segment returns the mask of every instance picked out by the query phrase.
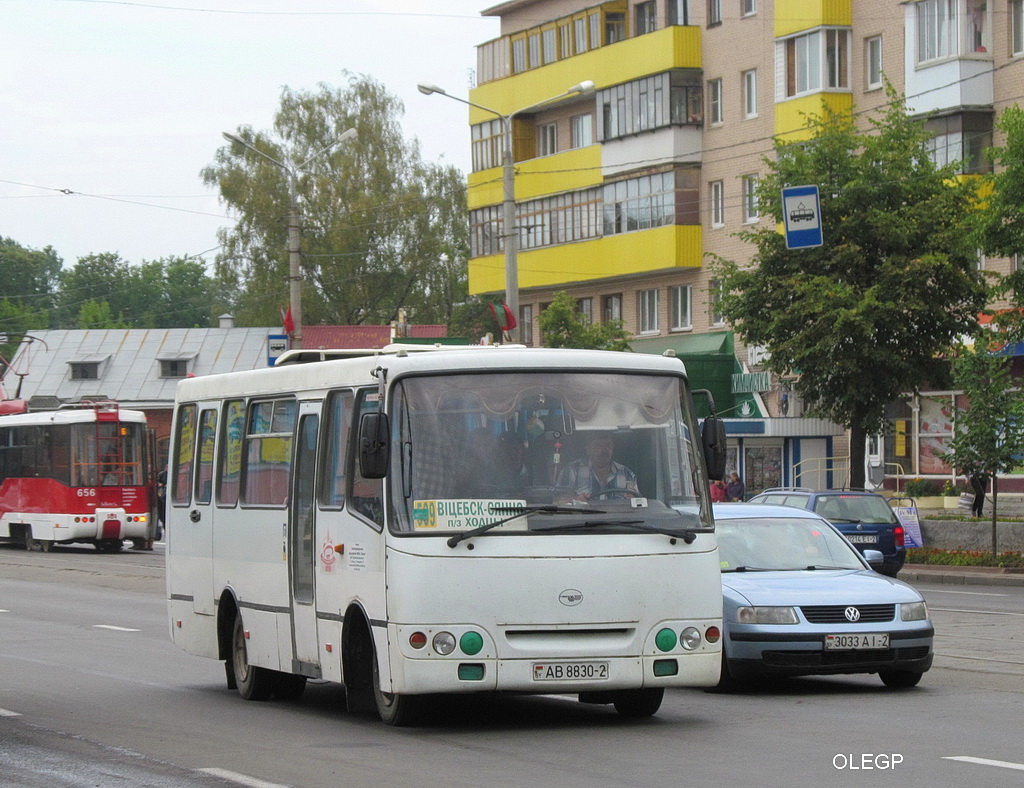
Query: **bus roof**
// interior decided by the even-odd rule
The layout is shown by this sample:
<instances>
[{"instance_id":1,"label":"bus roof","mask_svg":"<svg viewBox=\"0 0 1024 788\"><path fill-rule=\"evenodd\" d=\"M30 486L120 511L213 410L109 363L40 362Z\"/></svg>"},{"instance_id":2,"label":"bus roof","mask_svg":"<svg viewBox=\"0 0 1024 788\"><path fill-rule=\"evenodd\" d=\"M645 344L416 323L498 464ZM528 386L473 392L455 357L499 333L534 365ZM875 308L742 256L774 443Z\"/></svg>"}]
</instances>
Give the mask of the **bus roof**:
<instances>
[{"instance_id":1,"label":"bus roof","mask_svg":"<svg viewBox=\"0 0 1024 788\"><path fill-rule=\"evenodd\" d=\"M375 369L385 369L389 379L408 373L415 374L520 371L567 370L671 374L685 375L682 361L676 357L612 351L536 348L528 348L521 345L486 346L427 346L393 345L360 353L347 350L341 358L327 359L314 363L291 362L285 366L183 379L178 384L176 398L179 402L221 398L227 396L259 396L291 391L300 392L328 387L376 384Z\"/></svg>"}]
</instances>

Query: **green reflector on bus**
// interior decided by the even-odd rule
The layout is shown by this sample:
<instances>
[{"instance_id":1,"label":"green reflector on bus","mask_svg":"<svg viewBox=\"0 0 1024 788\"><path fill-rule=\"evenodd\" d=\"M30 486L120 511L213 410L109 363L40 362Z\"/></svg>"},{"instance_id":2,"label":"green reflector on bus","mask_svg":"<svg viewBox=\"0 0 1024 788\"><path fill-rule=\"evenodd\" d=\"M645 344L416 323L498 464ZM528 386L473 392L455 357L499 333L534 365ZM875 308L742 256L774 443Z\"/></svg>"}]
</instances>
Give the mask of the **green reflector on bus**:
<instances>
[{"instance_id":1,"label":"green reflector on bus","mask_svg":"<svg viewBox=\"0 0 1024 788\"><path fill-rule=\"evenodd\" d=\"M664 659L662 660L655 660L653 667L654 676L672 676L678 674L678 664L676 659Z\"/></svg>"},{"instance_id":2,"label":"green reflector on bus","mask_svg":"<svg viewBox=\"0 0 1024 788\"><path fill-rule=\"evenodd\" d=\"M658 649L664 652L668 652L675 648L677 641L677 635L673 630L666 628L659 631L656 636L656 645Z\"/></svg>"},{"instance_id":3,"label":"green reflector on bus","mask_svg":"<svg viewBox=\"0 0 1024 788\"><path fill-rule=\"evenodd\" d=\"M465 681L479 681L484 679L484 664L462 663L458 667L458 679Z\"/></svg>"},{"instance_id":4,"label":"green reflector on bus","mask_svg":"<svg viewBox=\"0 0 1024 788\"><path fill-rule=\"evenodd\" d=\"M483 644L483 638L479 633L472 631L468 631L461 636L459 644L462 651L466 654L472 656L477 654L482 650Z\"/></svg>"}]
</instances>

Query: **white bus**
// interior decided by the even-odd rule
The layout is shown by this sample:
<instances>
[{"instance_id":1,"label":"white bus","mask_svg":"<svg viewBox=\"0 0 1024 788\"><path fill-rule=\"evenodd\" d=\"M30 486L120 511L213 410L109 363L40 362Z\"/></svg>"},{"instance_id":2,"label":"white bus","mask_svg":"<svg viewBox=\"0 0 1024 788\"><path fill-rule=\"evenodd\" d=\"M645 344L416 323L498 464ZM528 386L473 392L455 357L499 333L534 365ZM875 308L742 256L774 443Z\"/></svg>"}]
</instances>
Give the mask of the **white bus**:
<instances>
[{"instance_id":1,"label":"white bus","mask_svg":"<svg viewBox=\"0 0 1024 788\"><path fill-rule=\"evenodd\" d=\"M167 589L172 639L189 653L225 660L228 685L247 699L297 698L309 677L344 683L349 710L376 712L389 725L411 725L445 693L495 692L575 694L584 702L613 704L622 716L654 715L666 688L716 685L721 663L722 596L707 472L723 473L724 423L712 415L699 431L683 364L675 358L625 353L507 347L439 348L426 352L395 346L325 361L322 353L297 350L275 368L182 380L178 386L173 427L167 515ZM584 490L590 443L613 446L614 472Z\"/></svg>"}]
</instances>

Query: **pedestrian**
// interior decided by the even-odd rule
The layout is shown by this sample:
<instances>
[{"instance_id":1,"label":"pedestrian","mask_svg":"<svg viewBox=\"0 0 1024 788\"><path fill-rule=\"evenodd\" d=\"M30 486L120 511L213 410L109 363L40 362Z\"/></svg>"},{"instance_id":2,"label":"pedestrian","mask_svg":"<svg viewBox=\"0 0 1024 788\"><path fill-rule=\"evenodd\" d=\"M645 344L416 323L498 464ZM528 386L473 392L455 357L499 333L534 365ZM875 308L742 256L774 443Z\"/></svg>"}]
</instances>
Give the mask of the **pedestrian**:
<instances>
[{"instance_id":1,"label":"pedestrian","mask_svg":"<svg viewBox=\"0 0 1024 788\"><path fill-rule=\"evenodd\" d=\"M987 477L983 472L975 470L969 474L969 482L975 497L971 507L972 515L978 517L982 517L985 498L985 492L987 484Z\"/></svg>"},{"instance_id":2,"label":"pedestrian","mask_svg":"<svg viewBox=\"0 0 1024 788\"><path fill-rule=\"evenodd\" d=\"M725 502L728 500L727 489L723 480L715 480L711 482L710 491L712 502Z\"/></svg>"},{"instance_id":3,"label":"pedestrian","mask_svg":"<svg viewBox=\"0 0 1024 788\"><path fill-rule=\"evenodd\" d=\"M743 482L740 478L737 472L732 472L730 478L730 480L726 486L726 492L728 501L743 501L745 498L745 486Z\"/></svg>"}]
</instances>

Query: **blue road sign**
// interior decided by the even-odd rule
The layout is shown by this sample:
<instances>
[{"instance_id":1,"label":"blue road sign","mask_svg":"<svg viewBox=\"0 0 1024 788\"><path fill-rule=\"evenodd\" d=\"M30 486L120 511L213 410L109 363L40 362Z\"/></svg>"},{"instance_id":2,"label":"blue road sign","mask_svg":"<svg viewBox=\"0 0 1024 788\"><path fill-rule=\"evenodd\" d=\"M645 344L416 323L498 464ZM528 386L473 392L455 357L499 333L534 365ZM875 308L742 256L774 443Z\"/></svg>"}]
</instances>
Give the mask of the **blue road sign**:
<instances>
[{"instance_id":1,"label":"blue road sign","mask_svg":"<svg viewBox=\"0 0 1024 788\"><path fill-rule=\"evenodd\" d=\"M821 224L819 191L817 185L782 188L783 210L787 249L795 249L817 247L823 244Z\"/></svg>"}]
</instances>

